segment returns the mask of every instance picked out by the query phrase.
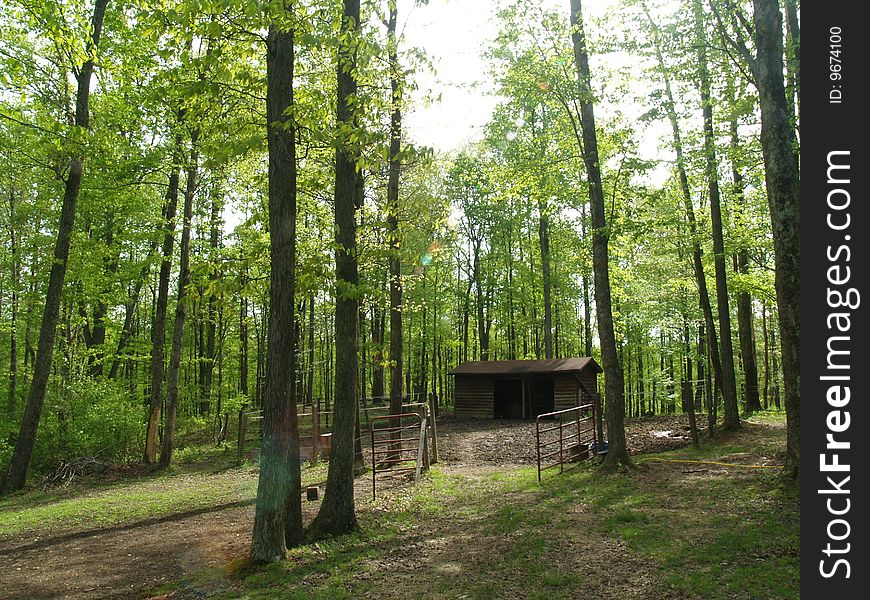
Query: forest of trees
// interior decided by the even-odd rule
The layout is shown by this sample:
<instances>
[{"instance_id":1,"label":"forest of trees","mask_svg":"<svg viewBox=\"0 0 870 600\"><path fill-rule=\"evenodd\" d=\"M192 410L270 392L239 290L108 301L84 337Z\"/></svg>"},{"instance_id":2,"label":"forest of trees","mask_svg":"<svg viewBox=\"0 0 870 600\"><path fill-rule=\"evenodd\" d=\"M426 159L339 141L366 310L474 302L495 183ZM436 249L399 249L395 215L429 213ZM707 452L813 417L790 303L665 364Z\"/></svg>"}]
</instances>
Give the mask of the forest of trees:
<instances>
[{"instance_id":1,"label":"forest of trees","mask_svg":"<svg viewBox=\"0 0 870 600\"><path fill-rule=\"evenodd\" d=\"M783 408L788 418L787 473L797 477L799 453L799 6L796 0L619 0L603 20L587 18L580 0L549 8L534 0L509 0L492 9L499 36L483 41L497 107L478 140L452 153L435 152L410 138L402 121L424 97L415 75L432 68L427 55L400 31L412 2L283 0L48 1L10 0L0 8L0 462L4 492L21 489L30 473L44 472L63 459L84 456L168 466L177 433L208 428L219 441L243 409L265 411L253 557L268 562L302 539L297 406L316 404L333 413L333 451L324 505L307 534L315 536L352 530L355 407L374 398L400 410L403 399L435 396L443 408L452 403L450 370L462 361L594 356L602 364L610 462L626 462L623 418L662 413L696 413L709 431L739 428L742 413Z\"/></svg>"}]
</instances>

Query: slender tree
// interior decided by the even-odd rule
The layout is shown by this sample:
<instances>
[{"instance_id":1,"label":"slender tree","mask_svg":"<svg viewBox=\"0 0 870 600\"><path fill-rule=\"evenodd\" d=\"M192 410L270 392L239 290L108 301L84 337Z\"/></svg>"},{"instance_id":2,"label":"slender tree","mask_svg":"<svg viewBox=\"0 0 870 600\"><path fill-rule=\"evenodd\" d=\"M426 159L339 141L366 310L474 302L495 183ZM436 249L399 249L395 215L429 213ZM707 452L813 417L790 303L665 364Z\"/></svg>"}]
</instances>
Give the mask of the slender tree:
<instances>
[{"instance_id":1,"label":"slender tree","mask_svg":"<svg viewBox=\"0 0 870 600\"><path fill-rule=\"evenodd\" d=\"M174 320L174 325L167 378L167 388L166 411L159 463L162 468L169 467L173 453L179 391L179 380L184 329L187 311L187 288L190 282L190 259L191 225L193 213L193 202L197 186L198 165L197 142L201 131L195 127L191 134L191 154L186 172L186 185L184 193L184 200L177 296Z\"/></svg>"},{"instance_id":2,"label":"slender tree","mask_svg":"<svg viewBox=\"0 0 870 600\"><path fill-rule=\"evenodd\" d=\"M673 147L676 155L676 167L679 187L689 229L689 235L692 241L692 263L699 295L699 302L704 318L708 352L717 384L724 389L722 383L724 376L715 323L703 262L703 255L688 176L680 124L676 109L676 105L671 83L671 78L665 62L658 28L645 4L642 5L650 26L654 49L662 76L665 93L665 108L672 130ZM715 409L708 414L715 415ZM713 401L717 401L715 394Z\"/></svg>"},{"instance_id":3,"label":"slender tree","mask_svg":"<svg viewBox=\"0 0 870 600\"><path fill-rule=\"evenodd\" d=\"M721 350L720 355L722 374L722 388L724 400L724 414L723 427L727 430L737 429L740 425L735 369L731 333L731 322L728 289L718 171L713 124L713 107L710 89L710 77L707 58L706 30L701 0L693 0L695 27L695 43L697 51L699 84L702 108L704 139L705 171L708 187L710 206L713 243L717 305Z\"/></svg>"},{"instance_id":4,"label":"slender tree","mask_svg":"<svg viewBox=\"0 0 870 600\"><path fill-rule=\"evenodd\" d=\"M51 367L53 349L61 302L61 295L66 274L77 205L84 169L84 151L80 150L69 156L64 193L37 348L37 354L27 403L7 475L0 487L2 493L22 489L25 483L44 403ZM86 40L83 64L74 66L76 86L74 126L86 130L90 127L89 103L91 90L91 80L95 65L95 56L99 47L108 0L95 0L94 10L90 22L90 37Z\"/></svg>"},{"instance_id":5,"label":"slender tree","mask_svg":"<svg viewBox=\"0 0 870 600\"><path fill-rule=\"evenodd\" d=\"M758 379L751 295L747 289L743 288L737 293L738 326L741 360L744 376L745 398L745 410L750 413L761 409L758 385ZM736 215L740 222L745 222L745 204L744 177L738 162L740 151L736 116L730 120L730 138L733 193ZM749 276L749 252L745 244L741 244L735 255L735 270L743 276Z\"/></svg>"},{"instance_id":6,"label":"slender tree","mask_svg":"<svg viewBox=\"0 0 870 600\"><path fill-rule=\"evenodd\" d=\"M401 110L402 94L398 56L398 41L396 31L398 14L396 0L389 0L388 35L391 102L390 125L390 138L387 195L387 213L389 252L390 311L390 347L389 354L390 376L390 413L395 414L402 413L402 380L403 346L402 283L399 225L399 191L401 162L400 158L401 144Z\"/></svg>"},{"instance_id":7,"label":"slender tree","mask_svg":"<svg viewBox=\"0 0 870 600\"><path fill-rule=\"evenodd\" d=\"M589 189L589 196L592 215L592 238L596 312L605 383L606 416L608 435L608 449L605 465L629 464L624 425L624 377L618 354L614 332L609 269L609 234L605 211L604 194L602 185L589 65L583 24L581 0L570 0L572 30L571 34L577 71L580 94L581 122L583 145L583 155Z\"/></svg>"},{"instance_id":8,"label":"slender tree","mask_svg":"<svg viewBox=\"0 0 870 600\"><path fill-rule=\"evenodd\" d=\"M165 333L168 307L169 283L175 238L174 233L179 191L180 168L177 150L181 143L180 139L176 139L175 163L171 169L163 213L164 221L164 237L162 248L156 303L151 331L151 378L149 408L146 432L144 460L145 464L153 464L157 461L158 433L162 409L162 397L165 366Z\"/></svg>"},{"instance_id":9,"label":"slender tree","mask_svg":"<svg viewBox=\"0 0 870 600\"><path fill-rule=\"evenodd\" d=\"M18 236L16 220L16 191L14 183L11 181L9 191L9 231L12 278L11 303L10 336L9 381L8 415L11 416L15 414L17 407L18 356L17 330L18 326L20 272L20 262L18 244Z\"/></svg>"}]
</instances>

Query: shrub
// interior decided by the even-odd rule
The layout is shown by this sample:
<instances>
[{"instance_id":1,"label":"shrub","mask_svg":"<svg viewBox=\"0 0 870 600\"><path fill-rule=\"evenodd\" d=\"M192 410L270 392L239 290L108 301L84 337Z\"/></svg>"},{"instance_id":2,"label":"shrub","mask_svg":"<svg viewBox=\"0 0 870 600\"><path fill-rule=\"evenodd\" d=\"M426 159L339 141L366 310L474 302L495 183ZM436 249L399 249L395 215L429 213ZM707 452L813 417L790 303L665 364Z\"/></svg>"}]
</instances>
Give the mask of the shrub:
<instances>
[{"instance_id":1,"label":"shrub","mask_svg":"<svg viewBox=\"0 0 870 600\"><path fill-rule=\"evenodd\" d=\"M102 461L111 462L123 462L139 455L144 447L144 408L140 399L130 397L129 392L119 383L108 381L82 380L70 384L62 398L58 397L55 389L46 399L46 404L39 430L31 470L37 472L53 467L57 462L83 456L93 456Z\"/></svg>"}]
</instances>

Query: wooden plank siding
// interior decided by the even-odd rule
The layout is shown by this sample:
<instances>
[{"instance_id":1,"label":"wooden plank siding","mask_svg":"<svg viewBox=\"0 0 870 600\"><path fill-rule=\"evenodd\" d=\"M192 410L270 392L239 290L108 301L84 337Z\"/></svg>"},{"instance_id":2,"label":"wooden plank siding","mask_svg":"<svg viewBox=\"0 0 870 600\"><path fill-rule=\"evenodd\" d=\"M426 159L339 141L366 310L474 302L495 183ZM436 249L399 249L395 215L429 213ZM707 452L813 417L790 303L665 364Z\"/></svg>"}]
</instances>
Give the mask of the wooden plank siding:
<instances>
[{"instance_id":1,"label":"wooden plank siding","mask_svg":"<svg viewBox=\"0 0 870 600\"><path fill-rule=\"evenodd\" d=\"M455 413L457 417L472 418L494 418L494 386L492 377L477 377L457 376L455 384Z\"/></svg>"},{"instance_id":2,"label":"wooden plank siding","mask_svg":"<svg viewBox=\"0 0 870 600\"><path fill-rule=\"evenodd\" d=\"M558 376L554 377L554 410L561 410L571 408L577 406L579 397L579 386L577 382L577 378L573 375Z\"/></svg>"},{"instance_id":3,"label":"wooden plank siding","mask_svg":"<svg viewBox=\"0 0 870 600\"><path fill-rule=\"evenodd\" d=\"M598 384L597 373L591 372L582 372L580 375L580 380L585 388L590 393L595 394L599 393L597 388ZM585 395L582 388L580 388L582 403L587 403L589 400Z\"/></svg>"}]
</instances>

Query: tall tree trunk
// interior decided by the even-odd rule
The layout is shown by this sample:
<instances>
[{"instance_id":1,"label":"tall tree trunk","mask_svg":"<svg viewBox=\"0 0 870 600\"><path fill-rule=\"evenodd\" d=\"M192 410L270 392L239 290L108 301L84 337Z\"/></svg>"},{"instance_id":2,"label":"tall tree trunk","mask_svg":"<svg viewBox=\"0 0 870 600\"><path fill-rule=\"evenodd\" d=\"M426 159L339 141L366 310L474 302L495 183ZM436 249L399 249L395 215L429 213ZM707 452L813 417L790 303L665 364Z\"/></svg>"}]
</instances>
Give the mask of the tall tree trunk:
<instances>
[{"instance_id":1,"label":"tall tree trunk","mask_svg":"<svg viewBox=\"0 0 870 600\"><path fill-rule=\"evenodd\" d=\"M297 178L294 118L285 113L293 105L294 49L294 31L289 23L293 20L291 4L285 2L282 11L270 26L267 41L267 117L269 160L269 207L270 271L268 336L260 466L250 558L255 562L270 562L283 558L286 546L294 546L301 541L303 533L301 509L301 472L295 390L292 379L296 373L294 327L297 194Z\"/></svg>"},{"instance_id":2,"label":"tall tree trunk","mask_svg":"<svg viewBox=\"0 0 870 600\"><path fill-rule=\"evenodd\" d=\"M718 164L716 156L712 103L710 92L710 79L707 60L706 35L702 5L700 0L694 0L695 27L703 121L705 160L705 175L707 179L710 203L716 285L717 305L721 350L722 386L724 401L724 418L723 425L726 430L733 430L739 428L740 422L731 332L731 322L727 281L727 272L718 177Z\"/></svg>"},{"instance_id":3,"label":"tall tree trunk","mask_svg":"<svg viewBox=\"0 0 870 600\"><path fill-rule=\"evenodd\" d=\"M693 376L692 367L689 322L684 305L683 320L683 335L685 359L685 366L684 375L681 387L682 410L688 414L692 444L695 449L699 449L699 439L691 381Z\"/></svg>"},{"instance_id":4,"label":"tall tree trunk","mask_svg":"<svg viewBox=\"0 0 870 600\"><path fill-rule=\"evenodd\" d=\"M136 312L142 288L149 275L151 265L150 260L157 247L157 240L151 242L149 250L144 263L135 282L132 293L131 292L125 304L125 314L124 323L119 338L114 358L113 358L108 376L109 379L116 380L123 355L127 345L131 337ZM166 210L166 205L163 209L164 215Z\"/></svg>"},{"instance_id":5,"label":"tall tree trunk","mask_svg":"<svg viewBox=\"0 0 870 600\"><path fill-rule=\"evenodd\" d=\"M551 275L549 229L549 218L547 212L547 208L543 203L539 203L540 218L539 223L539 239L541 258L543 285L544 319L544 341L545 359L553 359L553 309L551 297Z\"/></svg>"},{"instance_id":6,"label":"tall tree trunk","mask_svg":"<svg viewBox=\"0 0 870 600\"><path fill-rule=\"evenodd\" d=\"M208 295L206 306L205 345L199 349L202 354L200 358L200 401L210 403L216 354L217 297L212 293ZM209 278L213 282L219 278L218 267L215 263L220 240L219 222L220 218L220 192L218 186L213 186L210 193L209 244L210 273Z\"/></svg>"},{"instance_id":7,"label":"tall tree trunk","mask_svg":"<svg viewBox=\"0 0 870 600\"><path fill-rule=\"evenodd\" d=\"M16 193L15 186L11 182L9 194L9 219L10 253L12 274L11 306L10 335L9 381L8 418L13 418L17 410L18 355L17 334L18 322L19 300L18 292L20 283L20 262L18 244L16 217Z\"/></svg>"},{"instance_id":8,"label":"tall tree trunk","mask_svg":"<svg viewBox=\"0 0 870 600\"><path fill-rule=\"evenodd\" d=\"M702 252L687 173L680 129L669 73L665 63L658 34L658 28L644 3L643 7L652 31L655 53L661 71L665 89L665 108L672 128L673 140L679 184L686 214L693 249L692 262L699 293L699 302L704 318L707 337L707 349L717 383L722 382L724 376L712 307L710 301L702 259Z\"/></svg>"},{"instance_id":9,"label":"tall tree trunk","mask_svg":"<svg viewBox=\"0 0 870 600\"><path fill-rule=\"evenodd\" d=\"M745 392L745 410L750 413L761 409L758 390L758 379L752 307L752 299L745 287L737 294L738 330L740 345L741 361L743 368ZM745 222L745 201L743 176L737 162L740 150L738 136L736 117L731 120L730 124L732 163L732 175L734 190L735 211L741 222ZM743 275L749 275L749 264L748 251L745 246L741 246L736 253L736 271Z\"/></svg>"},{"instance_id":10,"label":"tall tree trunk","mask_svg":"<svg viewBox=\"0 0 870 600\"><path fill-rule=\"evenodd\" d=\"M94 305L92 316L92 330L87 342L89 352L88 361L88 371L90 376L94 378L102 377L104 370L105 346L106 334L107 298L111 293L110 283L109 279L117 273L118 263L118 250L113 248L114 240L114 217L109 213L105 225L105 243L108 254L104 259L104 265L103 272L106 279L102 289Z\"/></svg>"},{"instance_id":11,"label":"tall tree trunk","mask_svg":"<svg viewBox=\"0 0 870 600\"><path fill-rule=\"evenodd\" d=\"M306 394L307 404L312 406L313 402L314 373L315 349L315 316L316 298L314 292L311 292L309 296L308 331L308 364Z\"/></svg>"},{"instance_id":12,"label":"tall tree trunk","mask_svg":"<svg viewBox=\"0 0 870 600\"><path fill-rule=\"evenodd\" d=\"M391 2L389 10L388 31L390 80L391 96L390 139L387 193L390 295L390 349L389 353L390 375L390 414L402 413L403 349L402 287L399 224L399 189L401 162L399 156L401 149L401 112L402 92L400 78L400 66L398 60L398 41L396 33L397 21L397 7L395 2Z\"/></svg>"},{"instance_id":13,"label":"tall tree trunk","mask_svg":"<svg viewBox=\"0 0 870 600\"><path fill-rule=\"evenodd\" d=\"M605 414L608 428L608 450L604 464L612 465L629 462L624 427L624 378L617 352L612 315L608 249L609 237L605 212L604 195L602 186L592 96L591 80L583 25L581 0L570 0L572 39L581 98L581 119L584 160L589 188L589 195L592 213L593 239L593 266L595 278L595 294L598 328L605 381L606 409Z\"/></svg>"},{"instance_id":14,"label":"tall tree trunk","mask_svg":"<svg viewBox=\"0 0 870 600\"><path fill-rule=\"evenodd\" d=\"M517 345L516 340L515 306L514 295L514 285L513 236L513 226L510 224L510 229L507 235L508 285L508 311L509 315L508 334L508 360L516 360Z\"/></svg>"},{"instance_id":15,"label":"tall tree trunk","mask_svg":"<svg viewBox=\"0 0 870 600\"><path fill-rule=\"evenodd\" d=\"M766 410L769 406L770 365L769 336L768 332L766 303L762 303L762 324L763 342L764 364L763 396L764 406Z\"/></svg>"},{"instance_id":16,"label":"tall tree trunk","mask_svg":"<svg viewBox=\"0 0 870 600\"><path fill-rule=\"evenodd\" d=\"M477 326L479 347L480 351L480 360L485 361L489 360L489 339L488 330L486 326L485 305L480 262L480 257L481 243L479 239L474 242L473 263L472 270L475 284L476 304Z\"/></svg>"},{"instance_id":17,"label":"tall tree trunk","mask_svg":"<svg viewBox=\"0 0 870 600\"><path fill-rule=\"evenodd\" d=\"M241 293L239 300L239 392L248 399L249 393L249 383L248 379L249 361L249 344L248 321L248 299ZM240 274L240 285L243 290L247 282L247 270L243 267ZM239 243L240 254L244 251ZM245 406L240 410L245 410Z\"/></svg>"},{"instance_id":18,"label":"tall tree trunk","mask_svg":"<svg viewBox=\"0 0 870 600\"><path fill-rule=\"evenodd\" d=\"M470 297L472 284L472 280L469 280L464 296L462 333L463 339L462 347L463 349L463 361L466 362L469 360L469 347L470 325Z\"/></svg>"},{"instance_id":19,"label":"tall tree trunk","mask_svg":"<svg viewBox=\"0 0 870 600\"><path fill-rule=\"evenodd\" d=\"M795 131L799 136L800 110L800 26L798 18L796 0L785 0L787 41L788 45L785 52L788 77L787 96L787 103ZM799 165L799 151L796 146L795 151L796 159Z\"/></svg>"},{"instance_id":20,"label":"tall tree trunk","mask_svg":"<svg viewBox=\"0 0 870 600\"><path fill-rule=\"evenodd\" d=\"M385 383L384 352L385 320L384 311L382 307L375 303L372 310L372 328L371 333L372 343L375 349L375 355L372 376L372 397L382 401L385 394Z\"/></svg>"},{"instance_id":21,"label":"tall tree trunk","mask_svg":"<svg viewBox=\"0 0 870 600\"><path fill-rule=\"evenodd\" d=\"M180 365L183 346L183 334L187 310L186 291L190 281L190 253L191 223L193 212L193 199L196 193L198 172L198 161L196 145L199 137L199 129L194 129L191 135L191 153L190 160L186 173L186 183L184 199L177 297L174 320L174 325L167 378L167 390L166 411L159 464L162 469L168 467L171 461L174 444L174 436L177 414Z\"/></svg>"},{"instance_id":22,"label":"tall tree trunk","mask_svg":"<svg viewBox=\"0 0 870 600\"><path fill-rule=\"evenodd\" d=\"M359 398L364 402L367 397L368 373L368 368L366 336L366 324L365 311L363 307L362 302L358 302L359 307L357 320L358 326L358 338L360 346L359 367Z\"/></svg>"},{"instance_id":23,"label":"tall tree trunk","mask_svg":"<svg viewBox=\"0 0 870 600\"><path fill-rule=\"evenodd\" d=\"M783 80L782 18L777 0L754 0L755 44L757 49L756 76L760 99L762 129L761 138L765 169L765 178L773 232L776 270L775 277L787 425L787 455L784 470L795 477L799 475L800 373L800 178L794 151L795 144L794 131L789 122Z\"/></svg>"},{"instance_id":24,"label":"tall tree trunk","mask_svg":"<svg viewBox=\"0 0 870 600\"><path fill-rule=\"evenodd\" d=\"M592 356L592 349L593 345L591 307L589 291L589 285L588 266L582 276L583 304L583 314L584 356ZM581 206L581 236L584 241L586 238L586 205L584 202Z\"/></svg>"},{"instance_id":25,"label":"tall tree trunk","mask_svg":"<svg viewBox=\"0 0 870 600\"><path fill-rule=\"evenodd\" d=\"M645 345L642 340L639 340L638 347L637 374L638 384L637 383L638 393L638 411L637 416L644 416L646 413L645 387L644 376L645 378L643 356L644 358L644 349Z\"/></svg>"},{"instance_id":26,"label":"tall tree trunk","mask_svg":"<svg viewBox=\"0 0 870 600\"><path fill-rule=\"evenodd\" d=\"M355 212L362 202L360 176L356 169L357 152L352 146L349 139L343 135L336 153L335 168L335 198L334 205L336 253L335 362L335 386L333 440L324 500L309 530L310 537L345 533L357 528L353 485L354 463L354 430L357 418L358 384L358 345L357 328L358 306L356 290L359 281L358 272ZM356 39L359 30L360 14L360 0L344 0L337 70L338 86L337 109L337 123L340 130L358 127L356 64Z\"/></svg>"},{"instance_id":27,"label":"tall tree trunk","mask_svg":"<svg viewBox=\"0 0 870 600\"><path fill-rule=\"evenodd\" d=\"M165 335L171 267L175 239L174 232L179 190L180 168L176 163L170 174L164 213L164 238L162 246L162 258L159 275L155 312L151 333L151 379L148 422L147 423L144 460L146 464L154 464L157 459L158 431L160 423L165 362ZM177 147L181 143L176 141Z\"/></svg>"},{"instance_id":28,"label":"tall tree trunk","mask_svg":"<svg viewBox=\"0 0 870 600\"><path fill-rule=\"evenodd\" d=\"M24 487L44 403L51 367L53 348L76 211L76 207L82 180L84 155L69 156L69 170L65 184L65 188L39 337L33 375L27 403L7 475L0 486L0 493L18 490ZM86 42L84 56L88 57L78 70L75 115L74 122L76 127L89 130L89 104L91 80L94 67L94 55L98 49L108 0L95 0L94 12L91 20L90 37Z\"/></svg>"}]
</instances>

